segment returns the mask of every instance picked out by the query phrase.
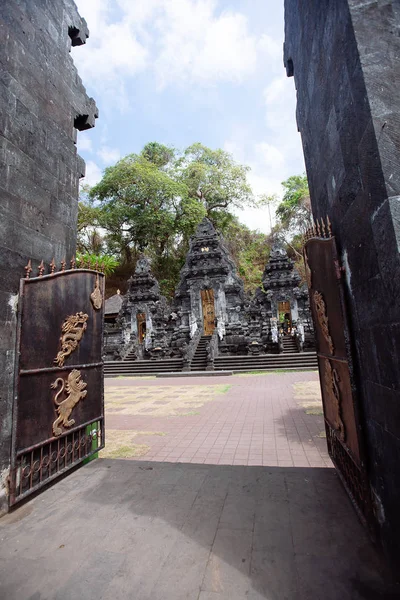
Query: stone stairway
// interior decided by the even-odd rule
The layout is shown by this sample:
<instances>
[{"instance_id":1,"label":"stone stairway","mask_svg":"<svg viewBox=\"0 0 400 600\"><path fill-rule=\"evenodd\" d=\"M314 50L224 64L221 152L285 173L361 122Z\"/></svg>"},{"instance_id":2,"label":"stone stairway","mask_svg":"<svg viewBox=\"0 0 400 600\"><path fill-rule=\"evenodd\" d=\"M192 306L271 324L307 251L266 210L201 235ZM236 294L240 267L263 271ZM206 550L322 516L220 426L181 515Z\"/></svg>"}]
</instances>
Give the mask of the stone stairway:
<instances>
[{"instance_id":1,"label":"stone stairway","mask_svg":"<svg viewBox=\"0 0 400 600\"><path fill-rule=\"evenodd\" d=\"M297 352L292 353L288 353L263 355L255 356L250 355L242 356L219 356L214 359L214 369L217 371L235 371L270 370L277 370L282 369L287 370L314 369L318 369L317 356L315 352L305 352L301 353Z\"/></svg>"},{"instance_id":2,"label":"stone stairway","mask_svg":"<svg viewBox=\"0 0 400 600\"><path fill-rule=\"evenodd\" d=\"M191 364L190 371L202 371L206 370L207 362L207 353L206 348L207 344L211 338L211 336L207 336L203 335L200 339L196 348Z\"/></svg>"},{"instance_id":3,"label":"stone stairway","mask_svg":"<svg viewBox=\"0 0 400 600\"><path fill-rule=\"evenodd\" d=\"M298 352L298 351L295 340L293 336L292 336L287 335L282 337L283 349L283 353L285 354Z\"/></svg>"},{"instance_id":4,"label":"stone stairway","mask_svg":"<svg viewBox=\"0 0 400 600\"><path fill-rule=\"evenodd\" d=\"M136 360L128 355L123 361L112 361L104 363L104 375L106 376L131 375L140 374L140 375L170 372L182 372L183 362L181 358L172 358L156 360Z\"/></svg>"},{"instance_id":5,"label":"stone stairway","mask_svg":"<svg viewBox=\"0 0 400 600\"><path fill-rule=\"evenodd\" d=\"M214 359L214 370L240 372L264 370L296 370L307 369L314 370L318 368L316 352L293 352L285 351L281 354L234 356L228 356L220 355ZM106 377L129 375L152 375L160 373L182 372L183 362L181 358L171 358L156 360L135 360L133 355L129 355L122 361L104 362L104 373ZM201 336L191 363L191 371L205 371L207 363L206 345L211 336Z\"/></svg>"}]
</instances>

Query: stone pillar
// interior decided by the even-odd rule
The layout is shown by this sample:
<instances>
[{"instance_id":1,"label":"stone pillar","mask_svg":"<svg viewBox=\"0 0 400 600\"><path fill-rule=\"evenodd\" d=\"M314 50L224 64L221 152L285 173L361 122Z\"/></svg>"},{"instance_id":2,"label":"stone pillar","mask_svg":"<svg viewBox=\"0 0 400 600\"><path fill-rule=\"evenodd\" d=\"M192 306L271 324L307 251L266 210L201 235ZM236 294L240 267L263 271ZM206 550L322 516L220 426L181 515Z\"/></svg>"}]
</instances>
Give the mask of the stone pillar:
<instances>
[{"instance_id":1,"label":"stone pillar","mask_svg":"<svg viewBox=\"0 0 400 600\"><path fill-rule=\"evenodd\" d=\"M400 171L400 59L399 2L387 0L371 1L363 0L285 0L285 42L284 59L288 75L294 77L297 93L297 122L302 138L314 218L330 217L346 271L346 280L356 380L363 418L368 457L368 468L377 521L384 547L392 558L399 554L400 524L399 496L400 484Z\"/></svg>"},{"instance_id":2,"label":"stone pillar","mask_svg":"<svg viewBox=\"0 0 400 600\"><path fill-rule=\"evenodd\" d=\"M93 127L97 112L95 101L87 96L70 55L70 47L84 44L88 34L86 22L79 16L75 4L70 0L55 0L51 2L20 2L9 0L0 3L0 143L0 512L7 509L6 486L10 460L10 451L15 353L16 319L18 302L19 280L24 274L24 267L31 258L34 277L37 273L37 267L43 258L46 268L53 258L58 266L64 258L68 263L75 253L78 188L79 178L84 175L85 165L76 150L76 131Z\"/></svg>"}]
</instances>

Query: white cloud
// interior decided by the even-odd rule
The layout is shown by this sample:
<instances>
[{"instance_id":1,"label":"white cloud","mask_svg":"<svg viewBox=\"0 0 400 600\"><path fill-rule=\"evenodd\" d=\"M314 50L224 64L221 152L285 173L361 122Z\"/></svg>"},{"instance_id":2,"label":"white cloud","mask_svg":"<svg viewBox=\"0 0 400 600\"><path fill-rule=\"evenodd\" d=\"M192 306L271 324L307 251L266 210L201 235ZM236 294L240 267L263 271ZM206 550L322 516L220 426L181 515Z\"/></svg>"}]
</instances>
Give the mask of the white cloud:
<instances>
[{"instance_id":1,"label":"white cloud","mask_svg":"<svg viewBox=\"0 0 400 600\"><path fill-rule=\"evenodd\" d=\"M79 12L88 22L90 33L87 48L75 47L70 50L83 80L117 98L125 94L124 78L133 76L146 68L148 59L148 51L138 40L131 22L124 15L120 19L114 20L112 15L115 14L115 3L108 0L76 0ZM120 108L125 109L126 100L124 97Z\"/></svg>"},{"instance_id":2,"label":"white cloud","mask_svg":"<svg viewBox=\"0 0 400 600\"><path fill-rule=\"evenodd\" d=\"M266 142L257 143L255 149L257 156L259 156L259 160L265 162L265 168L267 168L274 172L280 170L284 165L285 160L283 154L277 147Z\"/></svg>"},{"instance_id":3,"label":"white cloud","mask_svg":"<svg viewBox=\"0 0 400 600\"><path fill-rule=\"evenodd\" d=\"M283 64L283 50L282 45L277 42L277 41L267 34L263 34L258 42L258 46L265 56L271 59L271 63L273 61L279 64L280 60Z\"/></svg>"},{"instance_id":4,"label":"white cloud","mask_svg":"<svg viewBox=\"0 0 400 600\"><path fill-rule=\"evenodd\" d=\"M227 11L217 16L215 12L217 3L212 0L197 1L191 0L176 0L165 3L164 13L156 24L157 28L160 33L160 48L154 63L154 68L159 86L163 87L174 81L183 84L198 83L208 85L218 81L241 82L255 71L257 60L257 39L249 34L246 17L242 13Z\"/></svg>"},{"instance_id":5,"label":"white cloud","mask_svg":"<svg viewBox=\"0 0 400 600\"><path fill-rule=\"evenodd\" d=\"M98 150L97 154L102 160L105 165L108 165L113 164L117 162L121 156L120 152L119 150L115 148L111 148L107 146L103 146Z\"/></svg>"},{"instance_id":6,"label":"white cloud","mask_svg":"<svg viewBox=\"0 0 400 600\"><path fill-rule=\"evenodd\" d=\"M248 132L239 128L232 132L231 138L225 142L224 148L231 152L236 160L251 167L248 179L256 195L264 194L271 195L275 194L281 199L283 192L281 183L291 175L303 173L304 169L304 161L300 135L297 130L295 115L296 101L293 81L283 76L272 80L263 91L263 98L266 108L264 127L260 124L260 136L264 139L256 139ZM270 228L268 208L257 210L248 210L238 213L239 218L250 227L258 228L262 231L268 232Z\"/></svg>"},{"instance_id":7,"label":"white cloud","mask_svg":"<svg viewBox=\"0 0 400 600\"><path fill-rule=\"evenodd\" d=\"M91 186L93 186L101 180L102 176L102 171L98 165L94 161L90 160L86 164L86 172L85 177L81 180L81 184L85 184Z\"/></svg>"},{"instance_id":8,"label":"white cloud","mask_svg":"<svg viewBox=\"0 0 400 600\"><path fill-rule=\"evenodd\" d=\"M104 86L116 86L118 95L124 95L124 78L130 78L147 69L153 72L159 89L172 85L188 86L197 84L207 86L220 82L240 83L254 74L259 60L273 62L281 51L277 42L267 35L255 36L250 33L246 16L238 11L228 10L218 13L219 3L215 0L113 0L77 0L78 8L88 22L90 33L87 49L72 48L74 59L85 82L90 82L104 91ZM126 97L119 108L126 109Z\"/></svg>"},{"instance_id":9,"label":"white cloud","mask_svg":"<svg viewBox=\"0 0 400 600\"><path fill-rule=\"evenodd\" d=\"M81 133L78 133L77 141L77 145L78 153L82 151L92 152L92 140L88 137L86 136L84 132L79 132Z\"/></svg>"}]
</instances>

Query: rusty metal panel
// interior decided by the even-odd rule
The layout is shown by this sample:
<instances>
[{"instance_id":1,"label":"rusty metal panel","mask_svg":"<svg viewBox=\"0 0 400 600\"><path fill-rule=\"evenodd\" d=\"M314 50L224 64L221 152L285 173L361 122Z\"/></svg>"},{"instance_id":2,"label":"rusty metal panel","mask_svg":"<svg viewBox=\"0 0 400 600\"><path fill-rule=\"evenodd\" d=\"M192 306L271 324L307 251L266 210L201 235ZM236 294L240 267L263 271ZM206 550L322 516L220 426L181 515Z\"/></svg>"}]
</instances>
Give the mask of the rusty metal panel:
<instances>
[{"instance_id":1,"label":"rusty metal panel","mask_svg":"<svg viewBox=\"0 0 400 600\"><path fill-rule=\"evenodd\" d=\"M371 505L365 462L365 455L361 432L357 398L352 373L351 350L342 280L343 273L338 255L334 236L325 237L321 236L312 237L305 242L304 255L306 273L316 337L319 371L329 454L362 518L369 520Z\"/></svg>"},{"instance_id":2,"label":"rusty metal panel","mask_svg":"<svg viewBox=\"0 0 400 600\"><path fill-rule=\"evenodd\" d=\"M104 403L102 349L104 314L104 274L89 270L71 270L21 281L20 290L18 346L19 361L16 373L16 393L13 415L13 437L10 485L10 505L14 504L61 474L67 471L104 447Z\"/></svg>"}]
</instances>

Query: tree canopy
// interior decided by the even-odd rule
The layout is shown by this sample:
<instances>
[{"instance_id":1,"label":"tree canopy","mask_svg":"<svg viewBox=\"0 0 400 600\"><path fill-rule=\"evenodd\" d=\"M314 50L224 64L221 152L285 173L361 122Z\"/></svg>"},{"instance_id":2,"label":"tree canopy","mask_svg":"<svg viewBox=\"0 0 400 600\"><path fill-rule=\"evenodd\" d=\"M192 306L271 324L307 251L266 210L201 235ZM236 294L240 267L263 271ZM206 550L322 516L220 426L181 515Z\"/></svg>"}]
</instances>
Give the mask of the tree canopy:
<instances>
[{"instance_id":1,"label":"tree canopy","mask_svg":"<svg viewBox=\"0 0 400 600\"><path fill-rule=\"evenodd\" d=\"M276 214L279 224L287 230L289 234L295 234L303 233L305 229L311 225L311 207L307 177L304 173L303 175L297 175L291 176L285 181L281 183L285 191L282 200L277 207Z\"/></svg>"},{"instance_id":2,"label":"tree canopy","mask_svg":"<svg viewBox=\"0 0 400 600\"><path fill-rule=\"evenodd\" d=\"M222 234L248 290L253 291L261 281L261 277L269 252L269 243L266 236L241 224L235 214L235 209L258 206L271 206L271 198L266 195L255 197L247 179L249 167L237 163L229 153L221 149L213 150L197 142L181 152L157 142L152 142L145 145L140 153L128 155L106 169L100 182L91 188L83 188L79 205L78 226L78 250L85 256L112 256L117 267L108 284L124 291L124 283L132 272L139 254L145 252L152 260L153 271L160 283L162 293L172 297L188 248L189 239L204 216L208 216ZM277 210L278 226L294 235L306 212L308 190L306 176L293 176L283 183L285 194Z\"/></svg>"},{"instance_id":3,"label":"tree canopy","mask_svg":"<svg viewBox=\"0 0 400 600\"><path fill-rule=\"evenodd\" d=\"M273 234L279 238L286 244L289 256L295 261L295 265L304 280L305 275L304 270L304 265L302 253L303 241L303 235L306 229L312 225L312 218L311 205L307 178L305 174L291 176L281 184L285 191L283 197L276 210L276 215L277 221L272 231Z\"/></svg>"}]
</instances>

